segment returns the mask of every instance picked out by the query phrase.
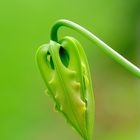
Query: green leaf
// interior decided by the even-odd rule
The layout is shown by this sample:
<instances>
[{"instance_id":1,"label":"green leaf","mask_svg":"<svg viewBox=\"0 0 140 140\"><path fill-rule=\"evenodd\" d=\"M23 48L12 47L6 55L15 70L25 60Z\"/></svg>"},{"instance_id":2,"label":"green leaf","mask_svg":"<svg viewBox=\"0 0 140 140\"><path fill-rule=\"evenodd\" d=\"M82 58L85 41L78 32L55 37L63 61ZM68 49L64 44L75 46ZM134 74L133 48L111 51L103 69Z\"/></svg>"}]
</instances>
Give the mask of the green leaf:
<instances>
[{"instance_id":1,"label":"green leaf","mask_svg":"<svg viewBox=\"0 0 140 140\"><path fill-rule=\"evenodd\" d=\"M38 49L37 54L37 61L40 71L45 82L47 87L47 91L48 93L53 99L55 103L55 108L64 115L67 120L76 131L86 140L91 140L92 138L93 133L94 115L94 103L92 87L92 83L91 81L89 68L86 56L82 47L79 42L75 39L71 37L64 37L59 43L52 41L48 44L43 45Z\"/></svg>"}]
</instances>

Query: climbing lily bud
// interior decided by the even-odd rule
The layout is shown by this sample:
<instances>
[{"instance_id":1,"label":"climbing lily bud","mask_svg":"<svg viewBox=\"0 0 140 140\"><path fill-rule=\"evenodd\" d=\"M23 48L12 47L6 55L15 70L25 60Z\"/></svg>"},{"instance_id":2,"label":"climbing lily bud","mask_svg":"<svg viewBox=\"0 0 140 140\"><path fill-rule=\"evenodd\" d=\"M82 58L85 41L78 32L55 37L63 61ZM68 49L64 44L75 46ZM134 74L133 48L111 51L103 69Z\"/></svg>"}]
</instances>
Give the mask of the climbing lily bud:
<instances>
[{"instance_id":1,"label":"climbing lily bud","mask_svg":"<svg viewBox=\"0 0 140 140\"><path fill-rule=\"evenodd\" d=\"M59 43L52 41L48 44L43 45L38 49L37 54L37 61L40 71L45 82L47 87L47 92L53 99L55 103L55 107L57 111L62 113L65 117L72 127L74 127L85 140L91 140L92 138L94 118L94 103L92 87L92 83L91 81L89 68L86 56L82 47L79 42L75 39L71 37L64 37Z\"/></svg>"}]
</instances>

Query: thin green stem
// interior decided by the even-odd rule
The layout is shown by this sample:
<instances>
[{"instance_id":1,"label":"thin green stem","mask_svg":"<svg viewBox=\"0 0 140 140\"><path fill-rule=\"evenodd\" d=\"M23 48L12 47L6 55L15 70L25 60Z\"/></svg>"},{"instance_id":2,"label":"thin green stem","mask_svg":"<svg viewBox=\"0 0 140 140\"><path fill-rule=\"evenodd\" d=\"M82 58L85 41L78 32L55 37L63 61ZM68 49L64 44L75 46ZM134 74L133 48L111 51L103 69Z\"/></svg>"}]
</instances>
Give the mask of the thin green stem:
<instances>
[{"instance_id":1,"label":"thin green stem","mask_svg":"<svg viewBox=\"0 0 140 140\"><path fill-rule=\"evenodd\" d=\"M81 26L71 21L62 19L63 20L60 20L56 21L52 28L51 33L51 40L53 40L57 42L58 40L57 33L58 29L62 26L65 26L70 28L78 32L89 39L91 41L97 46L101 49L109 56L124 67L125 68L133 74L139 78L140 78L140 69L129 61L114 50L110 47L97 37L93 34Z\"/></svg>"}]
</instances>

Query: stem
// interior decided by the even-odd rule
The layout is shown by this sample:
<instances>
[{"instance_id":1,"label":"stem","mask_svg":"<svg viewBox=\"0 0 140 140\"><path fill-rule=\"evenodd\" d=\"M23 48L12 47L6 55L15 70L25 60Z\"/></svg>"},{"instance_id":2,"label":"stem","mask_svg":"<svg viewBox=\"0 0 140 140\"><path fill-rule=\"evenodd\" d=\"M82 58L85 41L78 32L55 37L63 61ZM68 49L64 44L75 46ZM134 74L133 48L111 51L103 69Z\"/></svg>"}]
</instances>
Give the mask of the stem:
<instances>
[{"instance_id":1,"label":"stem","mask_svg":"<svg viewBox=\"0 0 140 140\"><path fill-rule=\"evenodd\" d=\"M140 69L129 61L122 56L110 47L97 37L93 34L81 26L71 21L62 19L63 20L60 20L56 21L52 28L51 33L51 39L57 42L58 42L57 32L59 28L59 27L64 26L68 27L78 32L89 39L91 41L95 44L101 49L109 56L124 67L125 68L133 74L139 78L140 78Z\"/></svg>"}]
</instances>

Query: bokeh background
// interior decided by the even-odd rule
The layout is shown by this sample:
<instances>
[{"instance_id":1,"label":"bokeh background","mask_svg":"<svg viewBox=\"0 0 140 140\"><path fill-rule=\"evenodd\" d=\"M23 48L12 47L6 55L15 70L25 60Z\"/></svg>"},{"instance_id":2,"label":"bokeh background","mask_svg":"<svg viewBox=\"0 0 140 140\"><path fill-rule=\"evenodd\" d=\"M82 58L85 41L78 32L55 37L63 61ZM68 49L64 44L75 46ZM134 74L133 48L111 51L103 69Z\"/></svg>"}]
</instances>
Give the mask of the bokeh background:
<instances>
[{"instance_id":1,"label":"bokeh background","mask_svg":"<svg viewBox=\"0 0 140 140\"><path fill-rule=\"evenodd\" d=\"M44 94L45 86L35 62L35 54L38 47L42 44L49 42L50 36L50 29L53 23L57 20L63 18L71 20L87 28L132 62L140 66L140 0L106 0L66 0L0 0L0 140L81 140L81 137L72 129L70 127L62 116L54 111L54 105L52 100ZM140 80L132 75L118 64L109 58L93 44L75 32L69 29L63 28L59 33L60 37L67 35L71 35L77 38L83 45L88 58L92 76L96 107L94 135L94 140L140 140Z\"/></svg>"}]
</instances>

